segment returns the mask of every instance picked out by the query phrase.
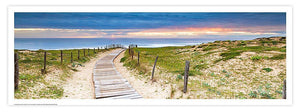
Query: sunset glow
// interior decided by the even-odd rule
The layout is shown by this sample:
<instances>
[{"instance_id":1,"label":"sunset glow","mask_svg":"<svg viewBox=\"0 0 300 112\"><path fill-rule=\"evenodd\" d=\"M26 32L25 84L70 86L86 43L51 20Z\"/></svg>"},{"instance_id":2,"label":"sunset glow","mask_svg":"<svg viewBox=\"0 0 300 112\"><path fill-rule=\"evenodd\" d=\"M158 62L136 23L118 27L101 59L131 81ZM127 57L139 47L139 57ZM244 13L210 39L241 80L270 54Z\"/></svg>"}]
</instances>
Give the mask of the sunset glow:
<instances>
[{"instance_id":1,"label":"sunset glow","mask_svg":"<svg viewBox=\"0 0 300 112\"><path fill-rule=\"evenodd\" d=\"M99 13L55 13L16 13L15 20L15 37L18 38L207 38L208 36L229 37L233 36L248 37L259 36L257 37L266 36L285 36L285 14L279 13L223 13L172 13Z\"/></svg>"}]
</instances>

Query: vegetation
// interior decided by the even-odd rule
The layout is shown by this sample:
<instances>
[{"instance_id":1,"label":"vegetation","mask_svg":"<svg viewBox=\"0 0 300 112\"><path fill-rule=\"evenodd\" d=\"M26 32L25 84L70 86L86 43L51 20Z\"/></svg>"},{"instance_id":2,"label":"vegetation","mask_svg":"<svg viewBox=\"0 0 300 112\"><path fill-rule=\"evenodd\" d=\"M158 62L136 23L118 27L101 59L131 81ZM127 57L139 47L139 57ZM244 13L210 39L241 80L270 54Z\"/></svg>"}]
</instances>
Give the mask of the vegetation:
<instances>
[{"instance_id":1,"label":"vegetation","mask_svg":"<svg viewBox=\"0 0 300 112\"><path fill-rule=\"evenodd\" d=\"M268 68L264 68L261 70L265 70L266 72L270 72L274 69Z\"/></svg>"},{"instance_id":2,"label":"vegetation","mask_svg":"<svg viewBox=\"0 0 300 112\"><path fill-rule=\"evenodd\" d=\"M84 56L83 49L72 49L68 50L63 50L63 63L61 64L60 50L39 50L35 51L27 50L15 50L15 52L18 52L19 66L19 89L15 91L15 98L20 99L38 99L42 98L51 99L55 99L63 97L63 93L64 91L61 85L67 78L71 77L71 71L77 71L76 67L83 66L83 63L87 62L94 57L99 53L106 51L110 49L102 49L98 51L96 48L96 53L93 52L93 49L85 50L87 56ZM46 65L46 74L41 74L41 69L43 69L44 63L44 52L48 53L46 59L47 60ZM73 56L73 62L71 62L71 51ZM78 50L80 51L79 54L80 58L78 60ZM55 77L52 79L48 77Z\"/></svg>"},{"instance_id":3,"label":"vegetation","mask_svg":"<svg viewBox=\"0 0 300 112\"><path fill-rule=\"evenodd\" d=\"M158 56L154 78L158 81L155 82L164 85L166 81L171 85L172 90L172 94L169 98L199 98L204 99L221 98L230 99L235 98L239 99L256 98L260 99L265 98L271 99L276 98L281 98L281 94L277 91L281 91L281 83L285 78L285 64L286 52L285 37L273 37L269 38L261 38L253 40L235 41L216 41L212 43L208 43L195 46L173 47L151 48L132 48L135 52L140 51L140 63L138 66L136 53L135 54L132 60L127 49L124 56L121 60L124 64L122 64L130 69L135 70L138 74L137 78L141 78L150 79L155 57ZM175 92L177 91L181 91L183 87L183 80L181 80L184 73L185 65L186 60L190 61L188 90L188 94L184 96L182 92ZM279 75L273 76L267 74L272 71L277 71ZM261 66L266 66L269 68L261 68ZM257 86L261 86L261 88L256 88ZM263 86L269 84L268 86Z\"/></svg>"}]
</instances>

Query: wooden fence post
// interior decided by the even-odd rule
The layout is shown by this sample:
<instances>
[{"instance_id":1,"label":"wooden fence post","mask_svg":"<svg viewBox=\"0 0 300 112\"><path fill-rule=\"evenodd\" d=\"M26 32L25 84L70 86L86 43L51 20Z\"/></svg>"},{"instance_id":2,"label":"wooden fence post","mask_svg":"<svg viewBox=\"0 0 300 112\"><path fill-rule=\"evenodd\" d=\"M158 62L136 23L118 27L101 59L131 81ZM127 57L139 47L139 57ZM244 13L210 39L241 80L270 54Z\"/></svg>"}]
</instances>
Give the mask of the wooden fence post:
<instances>
[{"instance_id":1,"label":"wooden fence post","mask_svg":"<svg viewBox=\"0 0 300 112\"><path fill-rule=\"evenodd\" d=\"M153 80L154 76L154 73L156 64L158 57L158 55L155 60L152 72L151 80Z\"/></svg>"},{"instance_id":2,"label":"wooden fence post","mask_svg":"<svg viewBox=\"0 0 300 112\"><path fill-rule=\"evenodd\" d=\"M88 57L89 55L89 47L88 49Z\"/></svg>"},{"instance_id":3,"label":"wooden fence post","mask_svg":"<svg viewBox=\"0 0 300 112\"><path fill-rule=\"evenodd\" d=\"M140 56L140 51L138 51L138 64L139 66L139 62L140 58L139 60Z\"/></svg>"},{"instance_id":4,"label":"wooden fence post","mask_svg":"<svg viewBox=\"0 0 300 112\"><path fill-rule=\"evenodd\" d=\"M285 99L286 99L286 80L284 80L283 84L284 82L283 87L282 98Z\"/></svg>"},{"instance_id":5,"label":"wooden fence post","mask_svg":"<svg viewBox=\"0 0 300 112\"><path fill-rule=\"evenodd\" d=\"M44 52L44 74L46 74L46 61L47 63L46 58L47 54L48 53Z\"/></svg>"},{"instance_id":6,"label":"wooden fence post","mask_svg":"<svg viewBox=\"0 0 300 112\"><path fill-rule=\"evenodd\" d=\"M63 64L63 51L61 49L61 64Z\"/></svg>"},{"instance_id":7,"label":"wooden fence post","mask_svg":"<svg viewBox=\"0 0 300 112\"><path fill-rule=\"evenodd\" d=\"M45 51L44 54L44 66L42 70L41 68L41 74L46 74L46 55L47 55Z\"/></svg>"},{"instance_id":8,"label":"wooden fence post","mask_svg":"<svg viewBox=\"0 0 300 112\"><path fill-rule=\"evenodd\" d=\"M131 57L133 61L133 59L134 51L132 49L131 52L132 50Z\"/></svg>"},{"instance_id":9,"label":"wooden fence post","mask_svg":"<svg viewBox=\"0 0 300 112\"><path fill-rule=\"evenodd\" d=\"M80 50L78 50L78 61L80 58Z\"/></svg>"},{"instance_id":10,"label":"wooden fence post","mask_svg":"<svg viewBox=\"0 0 300 112\"><path fill-rule=\"evenodd\" d=\"M131 52L130 45L128 49L129 49L129 55L131 55Z\"/></svg>"},{"instance_id":11,"label":"wooden fence post","mask_svg":"<svg viewBox=\"0 0 300 112\"><path fill-rule=\"evenodd\" d=\"M86 56L85 53L85 49L83 49L84 51L84 58Z\"/></svg>"},{"instance_id":12,"label":"wooden fence post","mask_svg":"<svg viewBox=\"0 0 300 112\"><path fill-rule=\"evenodd\" d=\"M71 51L71 63L73 63L73 56Z\"/></svg>"},{"instance_id":13,"label":"wooden fence post","mask_svg":"<svg viewBox=\"0 0 300 112\"><path fill-rule=\"evenodd\" d=\"M18 53L15 53L14 56L14 65L15 63L14 69L15 67L14 74L14 89L17 90L18 89L19 79L19 71L18 58Z\"/></svg>"},{"instance_id":14,"label":"wooden fence post","mask_svg":"<svg viewBox=\"0 0 300 112\"><path fill-rule=\"evenodd\" d=\"M95 51L95 47L94 50L94 55L96 52Z\"/></svg>"},{"instance_id":15,"label":"wooden fence post","mask_svg":"<svg viewBox=\"0 0 300 112\"><path fill-rule=\"evenodd\" d=\"M98 48L98 53L99 51L99 46Z\"/></svg>"},{"instance_id":16,"label":"wooden fence post","mask_svg":"<svg viewBox=\"0 0 300 112\"><path fill-rule=\"evenodd\" d=\"M184 81L184 88L183 92L186 93L187 89L188 80L189 72L189 68L190 62L188 61L187 60L185 64L185 68Z\"/></svg>"}]
</instances>

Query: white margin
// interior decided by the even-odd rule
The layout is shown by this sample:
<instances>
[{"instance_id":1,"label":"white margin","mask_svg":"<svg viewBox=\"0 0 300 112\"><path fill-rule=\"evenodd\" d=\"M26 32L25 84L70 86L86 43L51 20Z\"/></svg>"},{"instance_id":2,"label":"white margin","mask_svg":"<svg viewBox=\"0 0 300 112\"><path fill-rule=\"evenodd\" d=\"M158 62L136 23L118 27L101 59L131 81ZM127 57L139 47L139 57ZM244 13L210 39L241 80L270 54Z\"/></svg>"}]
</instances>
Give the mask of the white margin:
<instances>
[{"instance_id":1,"label":"white margin","mask_svg":"<svg viewBox=\"0 0 300 112\"><path fill-rule=\"evenodd\" d=\"M292 14L292 7L288 6L9 6L8 9L8 75L8 104L11 105L25 104L29 104L36 105L34 104L67 105L279 105L293 105L293 77L293 63L292 50L293 43ZM286 12L286 25L287 47L287 60L286 58L287 66L287 100L279 99L254 99L256 100L248 99L244 100L238 99L182 99L179 100L175 99L153 99L131 100L109 100L79 99L73 100L61 99L57 100L51 99L14 99L14 76L11 74L14 74L14 63L13 65L14 57L14 12Z\"/></svg>"}]
</instances>

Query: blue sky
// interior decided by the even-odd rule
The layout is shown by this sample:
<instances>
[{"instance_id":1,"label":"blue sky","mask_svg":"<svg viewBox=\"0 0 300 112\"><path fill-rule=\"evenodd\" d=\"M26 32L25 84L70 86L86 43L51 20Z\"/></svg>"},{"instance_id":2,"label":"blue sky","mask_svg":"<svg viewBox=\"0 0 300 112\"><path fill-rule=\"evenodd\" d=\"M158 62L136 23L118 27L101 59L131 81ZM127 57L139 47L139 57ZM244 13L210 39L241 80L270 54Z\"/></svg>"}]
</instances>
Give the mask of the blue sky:
<instances>
[{"instance_id":1,"label":"blue sky","mask_svg":"<svg viewBox=\"0 0 300 112\"><path fill-rule=\"evenodd\" d=\"M15 13L15 38L109 38L184 38L210 38L214 36L222 38L223 37L234 37L238 36L243 37L247 37L278 36L285 36L286 17L286 13L217 13L178 13L172 12L174 13Z\"/></svg>"}]
</instances>

